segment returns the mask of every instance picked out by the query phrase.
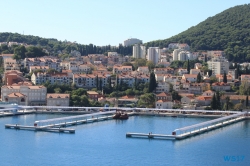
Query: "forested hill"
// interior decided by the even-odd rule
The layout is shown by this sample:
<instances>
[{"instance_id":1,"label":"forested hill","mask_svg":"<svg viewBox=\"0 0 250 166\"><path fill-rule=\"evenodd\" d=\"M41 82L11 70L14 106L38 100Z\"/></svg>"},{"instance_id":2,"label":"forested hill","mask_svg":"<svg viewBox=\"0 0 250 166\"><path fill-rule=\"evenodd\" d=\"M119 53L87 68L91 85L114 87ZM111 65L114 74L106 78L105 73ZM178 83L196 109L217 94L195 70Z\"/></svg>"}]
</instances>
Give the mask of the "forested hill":
<instances>
[{"instance_id":1,"label":"forested hill","mask_svg":"<svg viewBox=\"0 0 250 166\"><path fill-rule=\"evenodd\" d=\"M250 4L232 7L212 17L208 18L204 21L195 26L194 26L183 32L170 38L163 40L158 40L146 43L146 47L152 46L167 47L169 43L176 42L184 43L188 43L193 51L202 50L224 50L226 53L230 61L236 61L241 62L246 61L250 62Z\"/></svg>"},{"instance_id":2,"label":"forested hill","mask_svg":"<svg viewBox=\"0 0 250 166\"><path fill-rule=\"evenodd\" d=\"M79 51L81 55L96 54L104 54L110 51L114 51L120 53L118 54L127 55L132 55L132 46L125 47L121 44L117 47L113 47L109 45L103 46L97 46L93 44L89 44L87 45L81 44L74 42L64 41L60 41L56 39L48 38L42 38L37 36L29 35L22 35L17 33L13 33L4 32L0 33L0 42L11 42L26 43L26 44L44 48L50 52L50 55L58 55L58 52L61 52L67 56L71 51L75 50ZM6 54L6 49L4 49L0 47L0 54L4 52L4 50ZM15 49L9 49L8 52L10 53L14 53L13 50Z\"/></svg>"}]
</instances>

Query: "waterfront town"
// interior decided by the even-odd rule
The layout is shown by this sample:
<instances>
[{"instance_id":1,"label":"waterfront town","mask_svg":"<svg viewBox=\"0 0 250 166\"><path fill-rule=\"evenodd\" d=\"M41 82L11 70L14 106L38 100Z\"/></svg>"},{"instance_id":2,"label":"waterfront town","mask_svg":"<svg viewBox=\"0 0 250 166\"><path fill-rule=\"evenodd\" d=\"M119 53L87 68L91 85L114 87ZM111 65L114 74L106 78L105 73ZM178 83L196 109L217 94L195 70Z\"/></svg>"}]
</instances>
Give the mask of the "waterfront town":
<instances>
[{"instance_id":1,"label":"waterfront town","mask_svg":"<svg viewBox=\"0 0 250 166\"><path fill-rule=\"evenodd\" d=\"M43 49L47 56L28 58L16 58L15 54L1 54L2 71L1 78L1 101L15 103L19 105L75 106L102 106L106 105L118 107L131 107L173 109L177 108L184 109L231 110L242 110L248 108L248 92L250 85L250 73L248 67L249 63L232 63L227 60L224 51L218 50L213 50L198 52L192 52L189 45L185 43L170 43L167 48L152 47L146 48L139 39L132 38L124 41L124 46L132 46L132 55L123 55L116 52L107 52L104 54L94 54L82 55L78 50L71 50L67 57L59 56L51 56L49 50ZM24 43L12 42L2 42L0 45L10 47L14 45L27 47L31 46Z\"/></svg>"}]
</instances>

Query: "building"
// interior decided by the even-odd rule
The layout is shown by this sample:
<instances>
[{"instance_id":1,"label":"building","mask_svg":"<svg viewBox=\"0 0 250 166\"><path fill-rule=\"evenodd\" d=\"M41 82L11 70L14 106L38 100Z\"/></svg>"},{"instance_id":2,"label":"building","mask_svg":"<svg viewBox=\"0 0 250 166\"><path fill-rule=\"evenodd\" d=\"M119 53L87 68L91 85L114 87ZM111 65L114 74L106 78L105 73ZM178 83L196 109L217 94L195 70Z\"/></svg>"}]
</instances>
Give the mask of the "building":
<instances>
[{"instance_id":1,"label":"building","mask_svg":"<svg viewBox=\"0 0 250 166\"><path fill-rule=\"evenodd\" d=\"M11 101L20 99L20 102L22 102L22 104L29 105L46 105L46 100L47 88L43 86L27 86L23 85L21 86L2 86L1 91L1 97L3 102L9 102L9 99L11 99ZM14 99L12 98L17 97Z\"/></svg>"},{"instance_id":2,"label":"building","mask_svg":"<svg viewBox=\"0 0 250 166\"><path fill-rule=\"evenodd\" d=\"M46 83L48 80L50 84L64 84L71 85L72 81L72 76L71 76L66 73L45 73L39 72L37 73L33 73L31 77L31 80L33 84L38 85L45 83Z\"/></svg>"},{"instance_id":3,"label":"building","mask_svg":"<svg viewBox=\"0 0 250 166\"><path fill-rule=\"evenodd\" d=\"M135 44L133 47L133 57L136 58L141 58L145 59L146 57L146 47L140 44Z\"/></svg>"},{"instance_id":4,"label":"building","mask_svg":"<svg viewBox=\"0 0 250 166\"><path fill-rule=\"evenodd\" d=\"M124 41L124 46L131 46L135 44L142 44L142 40L140 40L135 38L131 38Z\"/></svg>"},{"instance_id":5,"label":"building","mask_svg":"<svg viewBox=\"0 0 250 166\"><path fill-rule=\"evenodd\" d=\"M148 60L154 62L152 63L157 64L159 62L161 49L158 47L149 47L147 53Z\"/></svg>"},{"instance_id":6,"label":"building","mask_svg":"<svg viewBox=\"0 0 250 166\"><path fill-rule=\"evenodd\" d=\"M155 107L159 109L172 109L173 105L172 99L172 95L165 92L163 92L161 93L156 95L156 100L157 100L155 104Z\"/></svg>"},{"instance_id":7,"label":"building","mask_svg":"<svg viewBox=\"0 0 250 166\"><path fill-rule=\"evenodd\" d=\"M47 106L69 106L69 102L70 96L69 94L64 94L54 93L52 94L48 93L47 96Z\"/></svg>"},{"instance_id":8,"label":"building","mask_svg":"<svg viewBox=\"0 0 250 166\"><path fill-rule=\"evenodd\" d=\"M132 66L125 66L117 65L113 67L113 74L117 74L130 72L134 71L132 69Z\"/></svg>"},{"instance_id":9,"label":"building","mask_svg":"<svg viewBox=\"0 0 250 166\"><path fill-rule=\"evenodd\" d=\"M208 63L208 67L211 71L212 69L212 74L214 75L227 73L225 74L227 74L229 70L229 62L223 57L215 57L217 58L212 58L212 60L207 62Z\"/></svg>"}]
</instances>

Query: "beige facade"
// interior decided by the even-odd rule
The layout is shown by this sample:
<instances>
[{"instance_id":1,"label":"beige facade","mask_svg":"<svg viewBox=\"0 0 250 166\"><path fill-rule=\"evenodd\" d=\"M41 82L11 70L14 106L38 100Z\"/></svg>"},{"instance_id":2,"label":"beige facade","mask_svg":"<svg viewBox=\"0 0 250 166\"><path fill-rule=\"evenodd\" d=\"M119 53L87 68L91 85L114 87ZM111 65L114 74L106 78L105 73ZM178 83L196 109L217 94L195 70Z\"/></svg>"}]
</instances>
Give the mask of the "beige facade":
<instances>
[{"instance_id":1,"label":"beige facade","mask_svg":"<svg viewBox=\"0 0 250 166\"><path fill-rule=\"evenodd\" d=\"M68 94L61 94L57 93L49 94L48 92L47 97L47 106L69 106L69 101L70 95Z\"/></svg>"},{"instance_id":2,"label":"beige facade","mask_svg":"<svg viewBox=\"0 0 250 166\"><path fill-rule=\"evenodd\" d=\"M9 100L8 95L12 94L13 93L20 93L25 96L27 101L24 102L26 102L25 105L44 105L46 104L46 100L47 88L43 86L2 86L1 91L1 97L3 102L7 102Z\"/></svg>"}]
</instances>

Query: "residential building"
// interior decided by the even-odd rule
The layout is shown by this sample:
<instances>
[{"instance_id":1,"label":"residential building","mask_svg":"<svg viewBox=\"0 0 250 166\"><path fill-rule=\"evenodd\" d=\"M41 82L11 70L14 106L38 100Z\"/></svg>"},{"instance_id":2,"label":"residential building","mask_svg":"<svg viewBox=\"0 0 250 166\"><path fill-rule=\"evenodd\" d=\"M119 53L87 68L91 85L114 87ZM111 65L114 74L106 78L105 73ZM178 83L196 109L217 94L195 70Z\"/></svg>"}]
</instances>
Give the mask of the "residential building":
<instances>
[{"instance_id":1,"label":"residential building","mask_svg":"<svg viewBox=\"0 0 250 166\"><path fill-rule=\"evenodd\" d=\"M214 83L212 85L212 89L215 91L226 91L231 90L231 87L229 83L219 82Z\"/></svg>"},{"instance_id":2,"label":"residential building","mask_svg":"<svg viewBox=\"0 0 250 166\"><path fill-rule=\"evenodd\" d=\"M173 105L172 99L172 95L165 92L163 92L161 93L156 95L156 98L157 102L155 103L155 107L159 109L172 109Z\"/></svg>"},{"instance_id":3,"label":"residential building","mask_svg":"<svg viewBox=\"0 0 250 166\"><path fill-rule=\"evenodd\" d=\"M148 74L149 74L149 71L148 66L139 66L137 70L139 73Z\"/></svg>"},{"instance_id":4,"label":"residential building","mask_svg":"<svg viewBox=\"0 0 250 166\"><path fill-rule=\"evenodd\" d=\"M214 75L227 73L225 74L227 74L229 70L229 62L223 57L214 57L216 58L212 58L212 60L207 62L208 63L208 67L211 71L212 69L212 74Z\"/></svg>"},{"instance_id":5,"label":"residential building","mask_svg":"<svg viewBox=\"0 0 250 166\"><path fill-rule=\"evenodd\" d=\"M69 104L70 94L66 94L52 93L54 94L48 93L47 96L47 106L69 106Z\"/></svg>"},{"instance_id":6,"label":"residential building","mask_svg":"<svg viewBox=\"0 0 250 166\"><path fill-rule=\"evenodd\" d=\"M155 90L156 93L167 92L168 93L170 89L170 83L160 81L160 82L157 83L157 86Z\"/></svg>"},{"instance_id":7,"label":"residential building","mask_svg":"<svg viewBox=\"0 0 250 166\"><path fill-rule=\"evenodd\" d=\"M148 60L154 62L152 63L157 64L158 63L160 59L160 55L161 49L158 47L149 47L147 52Z\"/></svg>"},{"instance_id":8,"label":"residential building","mask_svg":"<svg viewBox=\"0 0 250 166\"><path fill-rule=\"evenodd\" d=\"M141 58L145 59L146 57L146 47L140 44L135 44L133 47L133 57L136 58Z\"/></svg>"},{"instance_id":9,"label":"residential building","mask_svg":"<svg viewBox=\"0 0 250 166\"><path fill-rule=\"evenodd\" d=\"M197 75L195 74L183 74L182 79L183 79L190 82L191 83L196 82L197 78Z\"/></svg>"},{"instance_id":10,"label":"residential building","mask_svg":"<svg viewBox=\"0 0 250 166\"><path fill-rule=\"evenodd\" d=\"M132 69L132 66L125 66L117 65L113 67L113 74L117 74L130 72L134 71Z\"/></svg>"},{"instance_id":11,"label":"residential building","mask_svg":"<svg viewBox=\"0 0 250 166\"><path fill-rule=\"evenodd\" d=\"M31 77L32 84L33 82L35 85L39 85L47 82L48 80L50 84L64 84L71 85L72 83L72 76L71 76L66 73L45 73L40 72L36 73L33 73Z\"/></svg>"}]
</instances>

